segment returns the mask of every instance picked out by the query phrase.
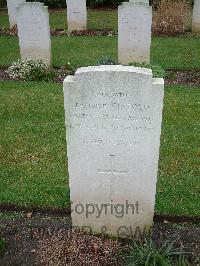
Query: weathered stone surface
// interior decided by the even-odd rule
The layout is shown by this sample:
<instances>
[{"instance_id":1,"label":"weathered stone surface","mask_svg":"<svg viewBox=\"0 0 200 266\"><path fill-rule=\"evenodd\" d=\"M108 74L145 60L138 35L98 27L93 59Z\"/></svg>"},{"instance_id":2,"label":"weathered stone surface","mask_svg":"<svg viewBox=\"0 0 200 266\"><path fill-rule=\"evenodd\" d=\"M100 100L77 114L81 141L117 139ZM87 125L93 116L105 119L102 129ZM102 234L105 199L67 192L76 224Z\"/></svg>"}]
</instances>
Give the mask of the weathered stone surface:
<instances>
[{"instance_id":1,"label":"weathered stone surface","mask_svg":"<svg viewBox=\"0 0 200 266\"><path fill-rule=\"evenodd\" d=\"M200 33L200 0L194 0L193 15L192 27L192 31L195 32Z\"/></svg>"},{"instance_id":2,"label":"weathered stone surface","mask_svg":"<svg viewBox=\"0 0 200 266\"><path fill-rule=\"evenodd\" d=\"M41 59L50 65L51 61L51 43L50 34L49 19L48 8L41 3L37 2L28 2L23 4L17 8L17 21L19 41L20 47L20 51L22 60L29 58L34 59L38 58Z\"/></svg>"},{"instance_id":3,"label":"weathered stone surface","mask_svg":"<svg viewBox=\"0 0 200 266\"><path fill-rule=\"evenodd\" d=\"M67 4L67 11L68 29L69 31L78 30L82 30L86 29L87 25L87 13L86 4L86 0L66 0Z\"/></svg>"},{"instance_id":4,"label":"weathered stone surface","mask_svg":"<svg viewBox=\"0 0 200 266\"><path fill-rule=\"evenodd\" d=\"M74 76L68 76L64 82L65 115L66 121L68 165L72 206L72 216L73 226L91 230L96 233L105 233L121 237L140 237L140 233L147 233L152 225L153 220L158 164L163 102L164 90L164 79L153 79L151 70L124 66L97 66L78 69Z\"/></svg>"},{"instance_id":5,"label":"weathered stone surface","mask_svg":"<svg viewBox=\"0 0 200 266\"><path fill-rule=\"evenodd\" d=\"M118 9L118 59L121 64L127 65L132 62L145 63L150 63L150 58L151 36L152 14L152 7L149 6L148 1L132 1L130 2L124 2Z\"/></svg>"},{"instance_id":6,"label":"weathered stone surface","mask_svg":"<svg viewBox=\"0 0 200 266\"><path fill-rule=\"evenodd\" d=\"M18 7L22 4L26 2L26 0L7 0L7 5L9 18L10 28L14 27L17 23L17 12L16 8Z\"/></svg>"},{"instance_id":7,"label":"weathered stone surface","mask_svg":"<svg viewBox=\"0 0 200 266\"><path fill-rule=\"evenodd\" d=\"M149 0L129 0L129 2L138 3L144 3L148 5L149 5Z\"/></svg>"}]
</instances>

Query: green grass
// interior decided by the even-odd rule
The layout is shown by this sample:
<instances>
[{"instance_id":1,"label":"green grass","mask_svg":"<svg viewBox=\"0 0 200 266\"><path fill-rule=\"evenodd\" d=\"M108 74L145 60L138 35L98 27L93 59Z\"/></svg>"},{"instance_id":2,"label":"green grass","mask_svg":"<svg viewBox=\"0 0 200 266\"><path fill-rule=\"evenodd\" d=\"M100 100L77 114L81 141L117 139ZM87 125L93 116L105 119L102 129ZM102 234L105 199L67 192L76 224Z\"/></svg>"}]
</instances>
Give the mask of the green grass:
<instances>
[{"instance_id":1,"label":"green grass","mask_svg":"<svg viewBox=\"0 0 200 266\"><path fill-rule=\"evenodd\" d=\"M66 157L64 117L63 99L61 85L41 83L25 83L1 82L0 91L1 98L0 105L1 114L0 119L1 124L0 159L1 171L0 178L0 202L10 202L18 204L25 204L55 206L63 207L70 204L67 195L67 180Z\"/></svg>"},{"instance_id":2,"label":"green grass","mask_svg":"<svg viewBox=\"0 0 200 266\"><path fill-rule=\"evenodd\" d=\"M81 66L95 65L99 60L106 56L117 60L117 37L107 37L103 36L91 37L69 37L62 36L60 37L52 37L52 50L53 66L66 66L68 62L69 62L76 67ZM151 64L158 64L166 69L172 68L179 69L200 69L199 38L192 37L172 38L165 38L157 37L152 39L151 60ZM7 66L20 57L18 42L17 37L0 36L0 66Z\"/></svg>"},{"instance_id":3,"label":"green grass","mask_svg":"<svg viewBox=\"0 0 200 266\"><path fill-rule=\"evenodd\" d=\"M88 29L109 29L116 30L117 28L117 10L107 11L102 11L92 10L88 9L88 14L87 12L88 18ZM67 29L67 10L65 9L60 9L56 11L54 10L49 10L50 18L50 27L53 29ZM7 11L4 10L0 10L0 28L4 27L5 28L9 28L9 23Z\"/></svg>"},{"instance_id":4,"label":"green grass","mask_svg":"<svg viewBox=\"0 0 200 266\"><path fill-rule=\"evenodd\" d=\"M62 85L47 83L0 82L0 125L0 203L12 203L24 205L50 206L63 207L69 206L69 200L67 180L66 153L63 99ZM200 105L199 88L191 88L175 86L166 87L165 93L164 114L161 148L161 154L158 187L157 190L156 211L160 213L194 215L200 215L199 205L200 201L199 195L200 183L198 168L200 155L198 158L199 134L198 124L199 122L199 111Z\"/></svg>"},{"instance_id":5,"label":"green grass","mask_svg":"<svg viewBox=\"0 0 200 266\"><path fill-rule=\"evenodd\" d=\"M164 106L164 115L162 131L161 146L159 178L157 194L157 203L156 208L159 213L186 214L200 215L200 211L199 207L200 203L200 199L199 195L200 191L200 171L199 167L200 159L200 152L199 145L200 139L199 135L200 129L200 88L196 89L182 86L169 86L166 91Z\"/></svg>"},{"instance_id":6,"label":"green grass","mask_svg":"<svg viewBox=\"0 0 200 266\"><path fill-rule=\"evenodd\" d=\"M100 11L92 10L88 9L88 14L87 12L88 18L88 29L98 29L96 30L103 29L108 29L117 30L117 10L107 11ZM63 9L56 11L51 11L50 14L50 27L53 29L67 29L67 10L61 10Z\"/></svg>"},{"instance_id":7,"label":"green grass","mask_svg":"<svg viewBox=\"0 0 200 266\"><path fill-rule=\"evenodd\" d=\"M0 9L0 28L9 28L9 20L7 11Z\"/></svg>"},{"instance_id":8,"label":"green grass","mask_svg":"<svg viewBox=\"0 0 200 266\"><path fill-rule=\"evenodd\" d=\"M5 248L5 239L1 237L0 238L0 255L4 252Z\"/></svg>"}]
</instances>

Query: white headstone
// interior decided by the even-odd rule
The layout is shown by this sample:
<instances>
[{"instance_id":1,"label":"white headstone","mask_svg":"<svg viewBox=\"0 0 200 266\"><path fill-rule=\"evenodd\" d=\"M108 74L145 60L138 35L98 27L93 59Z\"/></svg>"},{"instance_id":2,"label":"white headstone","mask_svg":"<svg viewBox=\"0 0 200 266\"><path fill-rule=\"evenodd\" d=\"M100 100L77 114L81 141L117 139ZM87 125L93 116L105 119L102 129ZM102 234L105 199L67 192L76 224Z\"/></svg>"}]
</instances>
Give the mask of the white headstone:
<instances>
[{"instance_id":1,"label":"white headstone","mask_svg":"<svg viewBox=\"0 0 200 266\"><path fill-rule=\"evenodd\" d=\"M26 0L7 0L7 5L9 18L10 28L14 27L17 23L17 13L16 8L20 6L22 4L26 2Z\"/></svg>"},{"instance_id":2,"label":"white headstone","mask_svg":"<svg viewBox=\"0 0 200 266\"><path fill-rule=\"evenodd\" d=\"M70 31L77 30L82 30L86 29L87 25L87 15L86 0L66 0L67 4L67 11L68 29Z\"/></svg>"},{"instance_id":3,"label":"white headstone","mask_svg":"<svg viewBox=\"0 0 200 266\"><path fill-rule=\"evenodd\" d=\"M145 63L150 63L150 58L151 36L152 14L152 7L150 7L147 0L140 1L138 0L133 0L129 2L123 2L121 6L118 7L118 59L121 64L127 65L132 62Z\"/></svg>"},{"instance_id":4,"label":"white headstone","mask_svg":"<svg viewBox=\"0 0 200 266\"><path fill-rule=\"evenodd\" d=\"M139 238L144 233L148 233L153 221L158 165L161 128L164 87L164 79L152 79L152 71L148 69L137 68L129 66L98 66L78 69L74 76L69 76L64 80L65 117L66 121L68 164L72 210L72 222L73 226L96 233L104 233L121 237Z\"/></svg>"},{"instance_id":5,"label":"white headstone","mask_svg":"<svg viewBox=\"0 0 200 266\"><path fill-rule=\"evenodd\" d=\"M29 58L34 59L38 58L41 59L50 65L51 61L51 43L50 34L49 19L48 8L43 3L35 2L27 2L17 8L17 22L20 50L22 60Z\"/></svg>"},{"instance_id":6,"label":"white headstone","mask_svg":"<svg viewBox=\"0 0 200 266\"><path fill-rule=\"evenodd\" d=\"M197 33L199 32L200 34L200 0L194 0L193 14L192 29L193 32L197 32Z\"/></svg>"}]
</instances>

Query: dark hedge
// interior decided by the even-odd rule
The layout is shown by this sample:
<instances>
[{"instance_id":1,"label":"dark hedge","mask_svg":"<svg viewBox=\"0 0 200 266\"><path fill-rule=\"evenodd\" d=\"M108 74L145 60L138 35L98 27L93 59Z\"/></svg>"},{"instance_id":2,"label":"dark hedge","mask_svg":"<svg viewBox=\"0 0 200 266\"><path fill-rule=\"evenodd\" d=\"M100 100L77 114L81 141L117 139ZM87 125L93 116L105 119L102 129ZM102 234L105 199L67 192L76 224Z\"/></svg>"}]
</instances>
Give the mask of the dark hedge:
<instances>
[{"instance_id":1,"label":"dark hedge","mask_svg":"<svg viewBox=\"0 0 200 266\"><path fill-rule=\"evenodd\" d=\"M120 3L124 1L125 0L87 0L87 6L90 7L117 7ZM62 7L66 7L66 0L42 0L38 2L42 2L46 5L53 8L54 7L58 7L56 8ZM150 0L151 5L154 7L156 7L160 0ZM0 0L0 7L6 7L6 0ZM188 0L189 3L193 2L193 0ZM29 0L30 2L34 2L36 0Z\"/></svg>"}]
</instances>

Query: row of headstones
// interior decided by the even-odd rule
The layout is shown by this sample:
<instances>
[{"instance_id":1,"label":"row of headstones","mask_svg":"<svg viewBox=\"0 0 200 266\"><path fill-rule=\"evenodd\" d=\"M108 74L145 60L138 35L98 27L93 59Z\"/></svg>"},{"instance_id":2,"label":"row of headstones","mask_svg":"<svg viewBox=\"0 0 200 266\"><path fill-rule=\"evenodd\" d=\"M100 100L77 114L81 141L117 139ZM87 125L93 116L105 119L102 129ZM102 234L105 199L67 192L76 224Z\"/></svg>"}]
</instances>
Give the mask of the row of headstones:
<instances>
[{"instance_id":1,"label":"row of headstones","mask_svg":"<svg viewBox=\"0 0 200 266\"><path fill-rule=\"evenodd\" d=\"M86 0L66 0L67 4L67 9L68 29L69 31L86 29L87 25L87 15ZM7 0L7 4L8 10L9 15L10 27L13 27L16 23L17 25L17 9L21 4L27 2L24 0ZM193 32L200 32L200 0L194 0L193 16L193 20L192 27ZM131 0L129 1L133 3L140 2L146 3L144 4L149 5L149 0ZM125 3L121 6L123 6L127 5L127 3Z\"/></svg>"},{"instance_id":2,"label":"row of headstones","mask_svg":"<svg viewBox=\"0 0 200 266\"><path fill-rule=\"evenodd\" d=\"M118 39L118 56L120 64L128 64L132 62L146 63L150 63L151 30L152 16L152 8L149 6L148 1L142 0L134 3L133 1L125 3L119 7L119 21L118 26L119 30ZM19 40L21 56L22 60L29 58L36 59L34 58L39 58L46 62L50 65L51 61L51 44L48 9L42 3L36 2L25 2L16 8L17 12L17 23Z\"/></svg>"},{"instance_id":3,"label":"row of headstones","mask_svg":"<svg viewBox=\"0 0 200 266\"><path fill-rule=\"evenodd\" d=\"M134 3L130 2L126 3L119 7L119 35L118 46L119 62L122 64L128 64L132 62L137 62L141 63L143 62L150 63L151 30L152 14L152 8L146 3L140 2ZM37 2L25 2L16 8L17 12L17 24L21 56L22 60L29 58L35 59L39 58L46 62L50 65L51 61L51 44L48 8L41 3Z\"/></svg>"},{"instance_id":4,"label":"row of headstones","mask_svg":"<svg viewBox=\"0 0 200 266\"><path fill-rule=\"evenodd\" d=\"M149 0L130 0L130 2L125 2L119 7L118 16L118 59L121 64L128 64L132 62L145 63L150 63L150 57L151 36L152 14L152 9L149 5ZM26 2L23 0L16 0L15 4L11 5L9 0L8 1L8 8L11 20L15 23L13 18L14 10L16 10L17 23L21 56L22 60L28 58L33 58L31 59L39 58L46 62L50 65L51 61L51 45L49 21L49 16L47 7L43 4L38 2ZM68 17L73 25L77 24L76 17L79 17L79 21L85 21L86 8L85 6L85 12L81 12L84 8L82 8L84 0L78 1L72 0L68 0ZM198 22L196 18L200 18L200 12L194 12L195 29L198 29ZM200 9L200 0L196 0L195 4L196 6L196 10ZM79 12L74 12L80 8ZM17 1L19 5L17 8Z\"/></svg>"},{"instance_id":5,"label":"row of headstones","mask_svg":"<svg viewBox=\"0 0 200 266\"><path fill-rule=\"evenodd\" d=\"M68 29L69 31L86 29L87 25L87 15L86 0L66 0L67 6L67 11ZM18 11L17 10L19 6L27 2L25 1L27 0L7 0L7 5L9 17L10 28L13 28L16 24L17 26L17 15Z\"/></svg>"}]
</instances>

